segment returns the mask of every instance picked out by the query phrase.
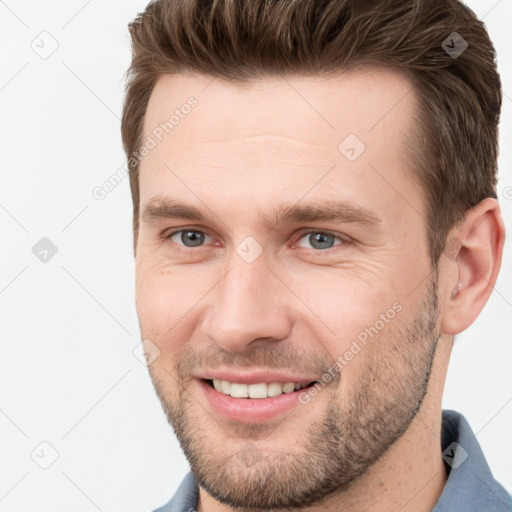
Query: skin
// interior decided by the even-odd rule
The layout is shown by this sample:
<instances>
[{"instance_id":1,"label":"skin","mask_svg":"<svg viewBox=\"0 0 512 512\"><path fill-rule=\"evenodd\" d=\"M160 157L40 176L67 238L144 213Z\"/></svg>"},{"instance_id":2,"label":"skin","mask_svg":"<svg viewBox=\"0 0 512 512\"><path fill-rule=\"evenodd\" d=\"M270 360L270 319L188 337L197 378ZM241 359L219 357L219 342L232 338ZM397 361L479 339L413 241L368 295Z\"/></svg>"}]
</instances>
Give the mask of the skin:
<instances>
[{"instance_id":1,"label":"skin","mask_svg":"<svg viewBox=\"0 0 512 512\"><path fill-rule=\"evenodd\" d=\"M158 347L159 355L148 367L159 398L200 483L199 511L210 512L264 508L268 509L420 511L430 511L442 492L447 476L440 450L442 394L454 336L474 322L490 295L500 267L505 232L497 201L488 198L472 209L450 235L450 252L442 255L435 272L428 255L425 198L404 147L406 134L415 126L416 98L407 79L390 70L367 69L348 72L334 78L266 78L244 87L196 75L163 76L157 83L150 98L144 125L144 139L193 95L199 104L140 162L140 226L136 244L137 308L142 336ZM397 302L402 308L342 369L309 403L295 407L287 416L261 424L228 422L214 413L193 375L202 369L234 367L283 370L320 376L349 349L353 340ZM298 222L267 226L261 221L285 203L301 205L329 200L348 201L373 213L379 220L377 226L341 221ZM160 216L142 217L147 205L167 197L203 210L204 218L198 221ZM337 147L348 134L355 134L367 147L355 161L349 161ZM250 264L236 252L237 245L251 235L263 250ZM165 237L182 229L206 234L202 246L186 247L181 236ZM333 247L319 249L309 235L310 231L336 235L326 239ZM247 465L239 455L250 450L257 463Z\"/></svg>"}]
</instances>

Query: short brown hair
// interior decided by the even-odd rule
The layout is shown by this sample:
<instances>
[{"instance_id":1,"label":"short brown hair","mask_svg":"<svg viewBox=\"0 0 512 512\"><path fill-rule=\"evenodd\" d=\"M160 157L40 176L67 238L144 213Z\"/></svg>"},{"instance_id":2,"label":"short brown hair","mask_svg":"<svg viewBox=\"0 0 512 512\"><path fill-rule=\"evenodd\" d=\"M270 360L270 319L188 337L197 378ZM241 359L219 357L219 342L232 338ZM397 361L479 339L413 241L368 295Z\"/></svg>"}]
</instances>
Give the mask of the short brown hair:
<instances>
[{"instance_id":1,"label":"short brown hair","mask_svg":"<svg viewBox=\"0 0 512 512\"><path fill-rule=\"evenodd\" d=\"M500 78L497 71L495 51L484 25L468 7L456 0L155 0L129 25L133 56L129 70L122 119L122 139L128 162L134 210L134 235L137 239L139 207L138 159L130 158L141 145L144 116L154 84L163 74L194 73L220 78L240 85L267 76L287 75L332 76L354 66L384 66L406 74L410 78L419 101L419 119L411 162L423 185L427 202L427 228L431 261L436 265L445 246L447 235L456 223L463 220L466 211L487 197L496 197L498 141L498 126L502 99ZM448 50L455 45L454 39L469 47L459 56Z\"/></svg>"}]
</instances>

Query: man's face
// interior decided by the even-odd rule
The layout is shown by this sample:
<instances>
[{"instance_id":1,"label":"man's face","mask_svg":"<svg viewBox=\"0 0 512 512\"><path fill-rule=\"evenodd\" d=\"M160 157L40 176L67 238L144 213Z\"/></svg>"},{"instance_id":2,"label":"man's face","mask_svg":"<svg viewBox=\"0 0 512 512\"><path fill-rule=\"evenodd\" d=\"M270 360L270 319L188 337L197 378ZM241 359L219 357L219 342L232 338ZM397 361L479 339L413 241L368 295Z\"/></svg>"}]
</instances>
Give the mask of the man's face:
<instances>
[{"instance_id":1,"label":"man's face","mask_svg":"<svg viewBox=\"0 0 512 512\"><path fill-rule=\"evenodd\" d=\"M140 165L140 225L136 249L137 307L143 339L158 356L150 365L150 374L159 397L199 483L215 498L236 507L301 507L318 501L322 496L343 489L372 465L409 427L425 396L438 337L436 276L428 256L425 198L407 158L404 139L414 126L415 97L407 80L389 71L368 70L346 73L334 80L265 78L250 86L239 87L206 77L178 76L161 78L153 91L146 114L143 141L149 136L157 142ZM202 214L192 219L178 203L196 209ZM161 127L175 113L171 126Z\"/></svg>"}]
</instances>

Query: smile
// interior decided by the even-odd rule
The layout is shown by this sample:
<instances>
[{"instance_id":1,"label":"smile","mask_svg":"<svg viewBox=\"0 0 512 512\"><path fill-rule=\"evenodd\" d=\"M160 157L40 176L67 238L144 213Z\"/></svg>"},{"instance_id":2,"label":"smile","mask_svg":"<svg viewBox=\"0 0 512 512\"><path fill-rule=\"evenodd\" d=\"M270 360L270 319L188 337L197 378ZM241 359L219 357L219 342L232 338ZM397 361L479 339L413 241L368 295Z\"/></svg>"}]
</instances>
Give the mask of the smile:
<instances>
[{"instance_id":1,"label":"smile","mask_svg":"<svg viewBox=\"0 0 512 512\"><path fill-rule=\"evenodd\" d=\"M285 393L291 393L302 389L317 382L290 382L282 383L278 382L266 383L265 382L249 384L232 382L226 380L214 379L206 381L219 392L232 397L240 398L264 399L278 396Z\"/></svg>"}]
</instances>

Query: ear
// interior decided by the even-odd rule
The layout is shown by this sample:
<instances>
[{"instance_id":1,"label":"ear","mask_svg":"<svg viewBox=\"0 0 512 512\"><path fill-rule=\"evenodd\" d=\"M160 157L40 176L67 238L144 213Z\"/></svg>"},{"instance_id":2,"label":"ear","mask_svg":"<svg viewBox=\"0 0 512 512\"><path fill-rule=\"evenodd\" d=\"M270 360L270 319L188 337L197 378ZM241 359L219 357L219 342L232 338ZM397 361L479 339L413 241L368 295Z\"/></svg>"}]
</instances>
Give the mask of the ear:
<instances>
[{"instance_id":1,"label":"ear","mask_svg":"<svg viewBox=\"0 0 512 512\"><path fill-rule=\"evenodd\" d=\"M442 332L453 335L460 333L469 327L479 315L486 303L495 285L501 265L505 234L504 224L497 199L487 198L468 211L463 222L453 229L449 236L445 252L443 266L449 277L447 281L448 287L444 292L443 300L444 304L441 323Z\"/></svg>"}]
</instances>

